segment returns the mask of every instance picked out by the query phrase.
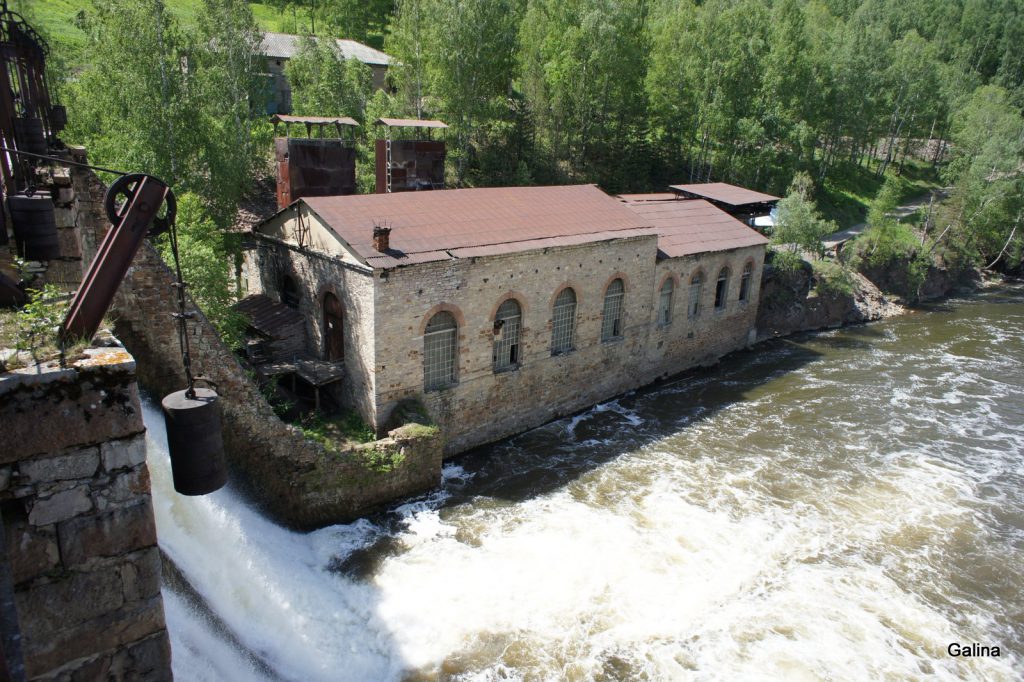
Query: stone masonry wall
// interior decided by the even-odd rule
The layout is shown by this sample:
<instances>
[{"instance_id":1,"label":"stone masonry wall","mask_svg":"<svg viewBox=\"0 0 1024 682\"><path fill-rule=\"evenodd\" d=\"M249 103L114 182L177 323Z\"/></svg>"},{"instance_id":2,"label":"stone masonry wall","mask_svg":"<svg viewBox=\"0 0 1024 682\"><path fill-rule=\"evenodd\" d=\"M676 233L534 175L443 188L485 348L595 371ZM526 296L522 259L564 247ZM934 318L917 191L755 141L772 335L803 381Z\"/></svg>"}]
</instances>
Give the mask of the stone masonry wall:
<instances>
[{"instance_id":1,"label":"stone masonry wall","mask_svg":"<svg viewBox=\"0 0 1024 682\"><path fill-rule=\"evenodd\" d=\"M325 357L325 331L323 327L323 300L328 291L337 297L346 313L343 322L345 378L336 384L336 393L345 407L359 411L365 422L372 424L375 420L373 391L373 284L371 275L354 269L341 260L326 254L304 251L281 241L266 237L257 237L254 245L246 251L243 268L246 294L262 293L276 300L281 301L280 283L285 275L292 276L300 291L299 309L306 321L307 333L311 346L308 350L313 357Z\"/></svg>"},{"instance_id":2,"label":"stone masonry wall","mask_svg":"<svg viewBox=\"0 0 1024 682\"><path fill-rule=\"evenodd\" d=\"M404 398L417 398L424 403L447 437L446 453L453 454L530 428L696 365L712 363L724 354L751 344L764 249L759 247L656 262L657 239L654 235L491 257L439 262L399 268L376 280L376 375L378 420L386 420L391 407ZM438 391L423 393L423 331L429 318L441 309L450 311L458 321L457 385ZM492 369L493 319L500 302L512 296L522 309L521 360L518 369L496 373ZM558 292L570 285L577 295L576 341L573 353L551 355L552 307ZM600 341L605 288L616 276L625 280L624 333L618 340ZM673 324L662 329L655 321L662 278L671 274L679 279L673 296ZM689 277L699 267L705 274L700 316L693 320L686 318ZM714 309L715 279L725 264L732 272L727 306ZM755 264L747 302L738 302L739 274L747 260Z\"/></svg>"},{"instance_id":3,"label":"stone masonry wall","mask_svg":"<svg viewBox=\"0 0 1024 682\"><path fill-rule=\"evenodd\" d=\"M647 348L647 365L653 378L670 376L687 368L712 364L725 354L753 343L764 257L764 247L749 247L730 251L699 254L682 258L659 261L655 280L653 310L658 311L660 291L665 279L671 277L674 283L671 319L669 325L661 325L656 319L652 321ZM703 281L699 314L695 317L689 316L690 286L693 275L698 272L702 273ZM722 268L728 268L729 275L725 306L716 309L714 305L717 278ZM748 263L753 265L746 300L739 300L743 267Z\"/></svg>"},{"instance_id":4,"label":"stone masonry wall","mask_svg":"<svg viewBox=\"0 0 1024 682\"><path fill-rule=\"evenodd\" d=\"M280 421L244 368L203 314L190 303L188 308L196 317L189 321L193 371L215 381L223 406L223 437L234 480L248 487L256 501L283 523L300 528L312 528L353 519L390 500L428 490L440 482L440 438L433 431L417 439L395 433L382 441L380 447L394 453L391 467L378 467L357 452L334 453L303 437L301 430ZM182 389L185 382L175 320L170 315L177 310L172 295L173 273L148 242L140 250L118 292L112 309L116 332L138 362L138 374L141 384L158 396ZM77 214L82 243L94 249L109 226L102 211L103 185L92 172L75 169L73 173Z\"/></svg>"},{"instance_id":5,"label":"stone masonry wall","mask_svg":"<svg viewBox=\"0 0 1024 682\"><path fill-rule=\"evenodd\" d=\"M11 570L27 677L37 680L166 680L171 679L169 646L160 591L160 562L152 508L142 419L132 359L121 347L87 348L84 357L63 370L54 362L38 372L34 367L0 375L0 508Z\"/></svg>"}]
</instances>

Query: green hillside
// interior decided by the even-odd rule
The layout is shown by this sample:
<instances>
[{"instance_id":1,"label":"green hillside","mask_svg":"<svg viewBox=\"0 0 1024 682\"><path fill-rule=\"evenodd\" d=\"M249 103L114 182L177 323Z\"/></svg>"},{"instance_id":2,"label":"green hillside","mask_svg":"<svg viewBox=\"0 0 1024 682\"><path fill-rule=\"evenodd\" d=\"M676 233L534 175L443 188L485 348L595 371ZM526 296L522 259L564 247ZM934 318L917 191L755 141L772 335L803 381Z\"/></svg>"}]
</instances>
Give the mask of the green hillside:
<instances>
[{"instance_id":1,"label":"green hillside","mask_svg":"<svg viewBox=\"0 0 1024 682\"><path fill-rule=\"evenodd\" d=\"M77 53L85 42L85 35L76 25L76 17L86 8L87 12L90 5L79 0L12 0L8 5L15 11L21 14L51 42L72 65L85 61ZM262 28L272 31L295 32L296 20L292 15L283 13L264 3L250 3L250 7L257 22ZM195 22L197 12L201 11L202 0L166 0L166 7L186 27Z\"/></svg>"}]
</instances>

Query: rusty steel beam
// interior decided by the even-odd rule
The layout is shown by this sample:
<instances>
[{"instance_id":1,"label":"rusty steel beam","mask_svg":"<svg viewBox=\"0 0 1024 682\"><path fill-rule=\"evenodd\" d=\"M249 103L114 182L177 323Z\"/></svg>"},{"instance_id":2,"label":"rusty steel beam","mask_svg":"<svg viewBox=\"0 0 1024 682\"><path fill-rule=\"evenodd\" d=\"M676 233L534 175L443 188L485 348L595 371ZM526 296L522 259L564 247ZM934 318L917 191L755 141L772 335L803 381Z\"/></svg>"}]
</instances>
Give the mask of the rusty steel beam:
<instances>
[{"instance_id":1,"label":"rusty steel beam","mask_svg":"<svg viewBox=\"0 0 1024 682\"><path fill-rule=\"evenodd\" d=\"M170 193L168 186L158 179L151 176L143 176L136 186L122 213L119 222L110 229L104 238L74 298L60 330L60 336L63 341L78 339L91 339L99 327L118 289L159 210Z\"/></svg>"}]
</instances>

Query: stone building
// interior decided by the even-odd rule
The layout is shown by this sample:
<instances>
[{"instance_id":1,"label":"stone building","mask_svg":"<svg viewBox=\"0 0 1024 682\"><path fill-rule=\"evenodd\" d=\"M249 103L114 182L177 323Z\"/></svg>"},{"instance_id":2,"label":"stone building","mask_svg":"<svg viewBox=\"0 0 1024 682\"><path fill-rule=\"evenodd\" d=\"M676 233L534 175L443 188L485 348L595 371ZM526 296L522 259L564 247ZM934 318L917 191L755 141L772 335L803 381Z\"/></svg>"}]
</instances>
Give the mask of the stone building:
<instances>
[{"instance_id":1,"label":"stone building","mask_svg":"<svg viewBox=\"0 0 1024 682\"><path fill-rule=\"evenodd\" d=\"M446 453L452 454L538 425L690 367L707 364L753 341L766 239L706 201L644 196L613 198L592 185L550 187L489 188L301 199L256 227L244 267L244 285L251 295L262 295L298 310L305 320L310 356L344 365L343 378L334 384L338 401L359 411L367 423L384 430L394 407L406 397L422 401L447 437Z\"/></svg>"},{"instance_id":2,"label":"stone building","mask_svg":"<svg viewBox=\"0 0 1024 682\"><path fill-rule=\"evenodd\" d=\"M303 36L272 32L265 32L260 50L265 60L266 71L273 91L273 96L267 113L281 113L286 114L292 112L291 88L285 75L285 67L288 60L297 54ZM335 42L338 50L345 59L355 59L369 66L372 72L372 82L375 89L386 89L386 75L391 59L387 54L354 40L336 39Z\"/></svg>"}]
</instances>

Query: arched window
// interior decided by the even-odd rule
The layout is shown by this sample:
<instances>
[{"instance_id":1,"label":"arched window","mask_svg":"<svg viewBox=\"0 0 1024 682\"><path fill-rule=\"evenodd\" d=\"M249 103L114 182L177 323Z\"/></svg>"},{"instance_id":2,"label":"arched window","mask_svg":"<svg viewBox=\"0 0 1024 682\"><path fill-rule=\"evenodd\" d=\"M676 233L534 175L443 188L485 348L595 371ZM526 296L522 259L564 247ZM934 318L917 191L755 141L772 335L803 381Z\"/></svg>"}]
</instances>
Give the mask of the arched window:
<instances>
[{"instance_id":1,"label":"arched window","mask_svg":"<svg viewBox=\"0 0 1024 682\"><path fill-rule=\"evenodd\" d=\"M729 268L723 267L720 272L716 283L714 308L721 311L726 305L728 292Z\"/></svg>"},{"instance_id":2,"label":"arched window","mask_svg":"<svg viewBox=\"0 0 1024 682\"><path fill-rule=\"evenodd\" d=\"M672 303L674 288L674 282L672 277L667 277L660 290L658 313L658 324L663 327L671 325L672 311Z\"/></svg>"},{"instance_id":3,"label":"arched window","mask_svg":"<svg viewBox=\"0 0 1024 682\"><path fill-rule=\"evenodd\" d=\"M515 369L520 364L520 344L521 310L518 302L513 299L508 299L500 305L495 315L494 323L493 368L495 372Z\"/></svg>"},{"instance_id":4,"label":"arched window","mask_svg":"<svg viewBox=\"0 0 1024 682\"><path fill-rule=\"evenodd\" d=\"M323 331L325 343L325 356L328 361L339 361L344 359L343 312L341 304L337 297L329 292L324 295L323 302Z\"/></svg>"},{"instance_id":5,"label":"arched window","mask_svg":"<svg viewBox=\"0 0 1024 682\"><path fill-rule=\"evenodd\" d=\"M457 382L456 367L458 328L457 322L451 313L444 311L436 313L429 321L424 331L424 390L429 392L444 388Z\"/></svg>"},{"instance_id":6,"label":"arched window","mask_svg":"<svg viewBox=\"0 0 1024 682\"><path fill-rule=\"evenodd\" d=\"M739 295L738 300L744 302L748 300L753 270L753 265L751 262L747 262L742 272Z\"/></svg>"},{"instance_id":7,"label":"arched window","mask_svg":"<svg viewBox=\"0 0 1024 682\"><path fill-rule=\"evenodd\" d=\"M700 303L703 287L703 278L702 273L698 272L692 276L690 281L688 315L689 318L697 318L700 313Z\"/></svg>"},{"instance_id":8,"label":"arched window","mask_svg":"<svg viewBox=\"0 0 1024 682\"><path fill-rule=\"evenodd\" d=\"M621 279L616 279L609 284L605 294L603 310L601 338L602 342L607 341L621 337L623 333L622 323L623 315L624 284Z\"/></svg>"},{"instance_id":9,"label":"arched window","mask_svg":"<svg viewBox=\"0 0 1024 682\"><path fill-rule=\"evenodd\" d=\"M552 332L551 351L552 355L567 353L574 349L575 333L575 322L577 303L577 298L572 288L565 288L560 292L555 301L552 313Z\"/></svg>"},{"instance_id":10,"label":"arched window","mask_svg":"<svg viewBox=\"0 0 1024 682\"><path fill-rule=\"evenodd\" d=\"M294 308L298 308L300 299L300 292L297 284L294 278L289 275L283 275L281 282L281 302L290 307Z\"/></svg>"}]
</instances>

